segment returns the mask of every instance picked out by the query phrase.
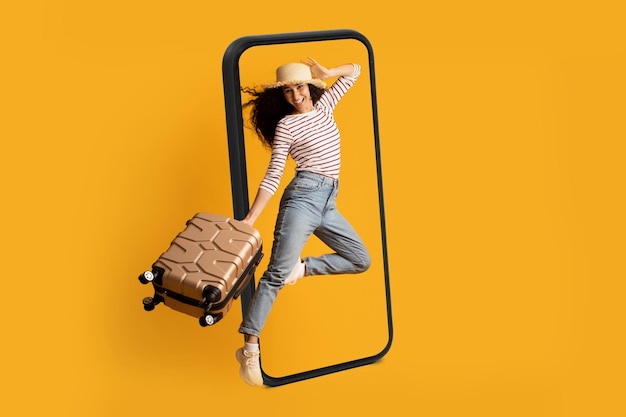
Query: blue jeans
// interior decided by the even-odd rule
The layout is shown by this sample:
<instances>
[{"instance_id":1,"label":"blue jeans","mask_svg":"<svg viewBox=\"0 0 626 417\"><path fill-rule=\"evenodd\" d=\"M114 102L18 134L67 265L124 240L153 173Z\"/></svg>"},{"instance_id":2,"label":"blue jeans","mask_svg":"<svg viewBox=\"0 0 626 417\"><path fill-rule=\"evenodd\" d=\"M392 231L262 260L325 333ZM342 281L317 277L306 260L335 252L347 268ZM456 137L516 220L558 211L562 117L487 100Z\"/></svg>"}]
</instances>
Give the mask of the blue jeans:
<instances>
[{"instance_id":1,"label":"blue jeans","mask_svg":"<svg viewBox=\"0 0 626 417\"><path fill-rule=\"evenodd\" d=\"M371 261L369 253L361 239L353 228L337 209L336 202L339 180L306 171L299 171L286 188L282 197L275 227L273 245L268 267L260 279L238 332L250 335L259 336L279 291L284 286L284 282L298 261L302 250L312 233L335 252L316 257L303 258L306 266L306 275L351 274L363 272L369 268Z\"/></svg>"}]
</instances>

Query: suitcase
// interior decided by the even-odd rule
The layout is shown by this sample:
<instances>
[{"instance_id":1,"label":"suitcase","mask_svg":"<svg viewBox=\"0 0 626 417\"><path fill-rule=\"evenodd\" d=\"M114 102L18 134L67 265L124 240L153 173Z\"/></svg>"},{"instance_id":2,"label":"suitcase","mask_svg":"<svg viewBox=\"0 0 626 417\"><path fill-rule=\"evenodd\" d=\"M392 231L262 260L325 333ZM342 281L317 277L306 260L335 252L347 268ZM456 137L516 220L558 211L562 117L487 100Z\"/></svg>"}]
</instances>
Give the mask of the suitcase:
<instances>
[{"instance_id":1,"label":"suitcase","mask_svg":"<svg viewBox=\"0 0 626 417\"><path fill-rule=\"evenodd\" d=\"M263 257L261 236L257 230L239 221L221 215L209 213L197 213L187 222L184 230L177 235L166 252L162 254L149 270L140 275L139 279L142 284L152 283L155 296L142 299L145 311L151 311L160 303L182 313L198 318L201 326L205 327L215 324L227 314L233 302L249 284L256 268Z\"/></svg>"}]
</instances>

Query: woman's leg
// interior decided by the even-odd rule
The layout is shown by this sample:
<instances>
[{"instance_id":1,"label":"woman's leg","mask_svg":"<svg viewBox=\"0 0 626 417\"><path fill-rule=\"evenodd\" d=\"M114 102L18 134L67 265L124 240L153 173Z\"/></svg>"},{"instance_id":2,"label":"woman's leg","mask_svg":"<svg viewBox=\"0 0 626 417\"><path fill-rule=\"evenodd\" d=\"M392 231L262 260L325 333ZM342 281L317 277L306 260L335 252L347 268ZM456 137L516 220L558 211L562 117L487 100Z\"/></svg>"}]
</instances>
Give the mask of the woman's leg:
<instances>
[{"instance_id":1,"label":"woman's leg","mask_svg":"<svg viewBox=\"0 0 626 417\"><path fill-rule=\"evenodd\" d=\"M364 272L370 267L371 259L368 251L361 238L351 225L337 209L335 202L336 193L328 204L321 223L314 233L318 238L336 252L318 257L305 258L306 268L306 275L347 274L354 274Z\"/></svg>"},{"instance_id":2,"label":"woman's leg","mask_svg":"<svg viewBox=\"0 0 626 417\"><path fill-rule=\"evenodd\" d=\"M274 238L271 255L267 269L259 281L258 285L239 330L240 332L250 336L259 336L279 291L285 284L285 280L293 269L307 240L320 224L324 208L332 192L332 188L324 184L324 179L314 174L302 173L295 177L285 190L281 202L274 232Z\"/></svg>"},{"instance_id":3,"label":"woman's leg","mask_svg":"<svg viewBox=\"0 0 626 417\"><path fill-rule=\"evenodd\" d=\"M236 351L237 359L241 365L240 372L242 379L252 385L263 385L263 380L260 368L258 340L277 295L299 259L301 251L309 237L320 225L325 208L334 193L333 181L311 173L298 173L286 189L282 197L274 234L274 240L268 268L261 278L238 331L246 335L246 345Z\"/></svg>"},{"instance_id":4,"label":"woman's leg","mask_svg":"<svg viewBox=\"0 0 626 417\"><path fill-rule=\"evenodd\" d=\"M286 279L298 261L302 250L307 240L316 226L302 217L296 208L287 208L280 212L277 222L271 256L267 269L259 280L257 288L249 305L239 331L249 336L259 336L279 291L283 288Z\"/></svg>"},{"instance_id":5,"label":"woman's leg","mask_svg":"<svg viewBox=\"0 0 626 417\"><path fill-rule=\"evenodd\" d=\"M259 386L263 384L263 380L260 365L259 335L264 326L271 309L279 291L285 285L285 280L293 268L307 239L315 227L307 226L308 222L304 221L294 208L280 209L275 230L275 236L268 268L261 278L238 331L245 334L245 345L236 352L237 359L240 364L240 376L247 383L254 386Z\"/></svg>"}]
</instances>

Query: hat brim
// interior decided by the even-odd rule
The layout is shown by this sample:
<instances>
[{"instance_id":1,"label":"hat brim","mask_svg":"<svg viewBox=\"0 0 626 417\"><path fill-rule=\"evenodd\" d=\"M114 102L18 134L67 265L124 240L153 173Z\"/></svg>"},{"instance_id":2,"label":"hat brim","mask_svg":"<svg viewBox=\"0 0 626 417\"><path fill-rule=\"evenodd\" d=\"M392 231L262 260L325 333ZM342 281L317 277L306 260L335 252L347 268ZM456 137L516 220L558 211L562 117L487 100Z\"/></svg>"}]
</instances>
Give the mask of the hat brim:
<instances>
[{"instance_id":1,"label":"hat brim","mask_svg":"<svg viewBox=\"0 0 626 417\"><path fill-rule=\"evenodd\" d=\"M281 87L288 84L302 84L304 83L311 84L319 88L325 89L327 85L325 82L319 79L309 79L307 80L297 80L281 81L270 84L263 84L262 87L267 89Z\"/></svg>"}]
</instances>

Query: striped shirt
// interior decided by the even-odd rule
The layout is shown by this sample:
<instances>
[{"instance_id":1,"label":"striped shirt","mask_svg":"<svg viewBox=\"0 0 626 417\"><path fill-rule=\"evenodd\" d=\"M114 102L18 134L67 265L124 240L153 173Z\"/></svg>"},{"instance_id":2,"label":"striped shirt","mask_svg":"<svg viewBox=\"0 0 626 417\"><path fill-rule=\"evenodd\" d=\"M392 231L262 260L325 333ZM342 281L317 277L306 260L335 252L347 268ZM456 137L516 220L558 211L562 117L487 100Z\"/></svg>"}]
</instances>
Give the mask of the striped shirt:
<instances>
[{"instance_id":1,"label":"striped shirt","mask_svg":"<svg viewBox=\"0 0 626 417\"><path fill-rule=\"evenodd\" d=\"M340 171L340 134L334 119L333 112L338 102L353 85L360 74L360 68L359 64L354 64L354 72L349 76L341 76L327 89L316 103L312 111L301 114L286 115L277 124L270 162L265 176L259 187L273 194L278 188L283 174L288 154L292 157L296 164L296 171L309 171L337 179Z\"/></svg>"}]
</instances>

